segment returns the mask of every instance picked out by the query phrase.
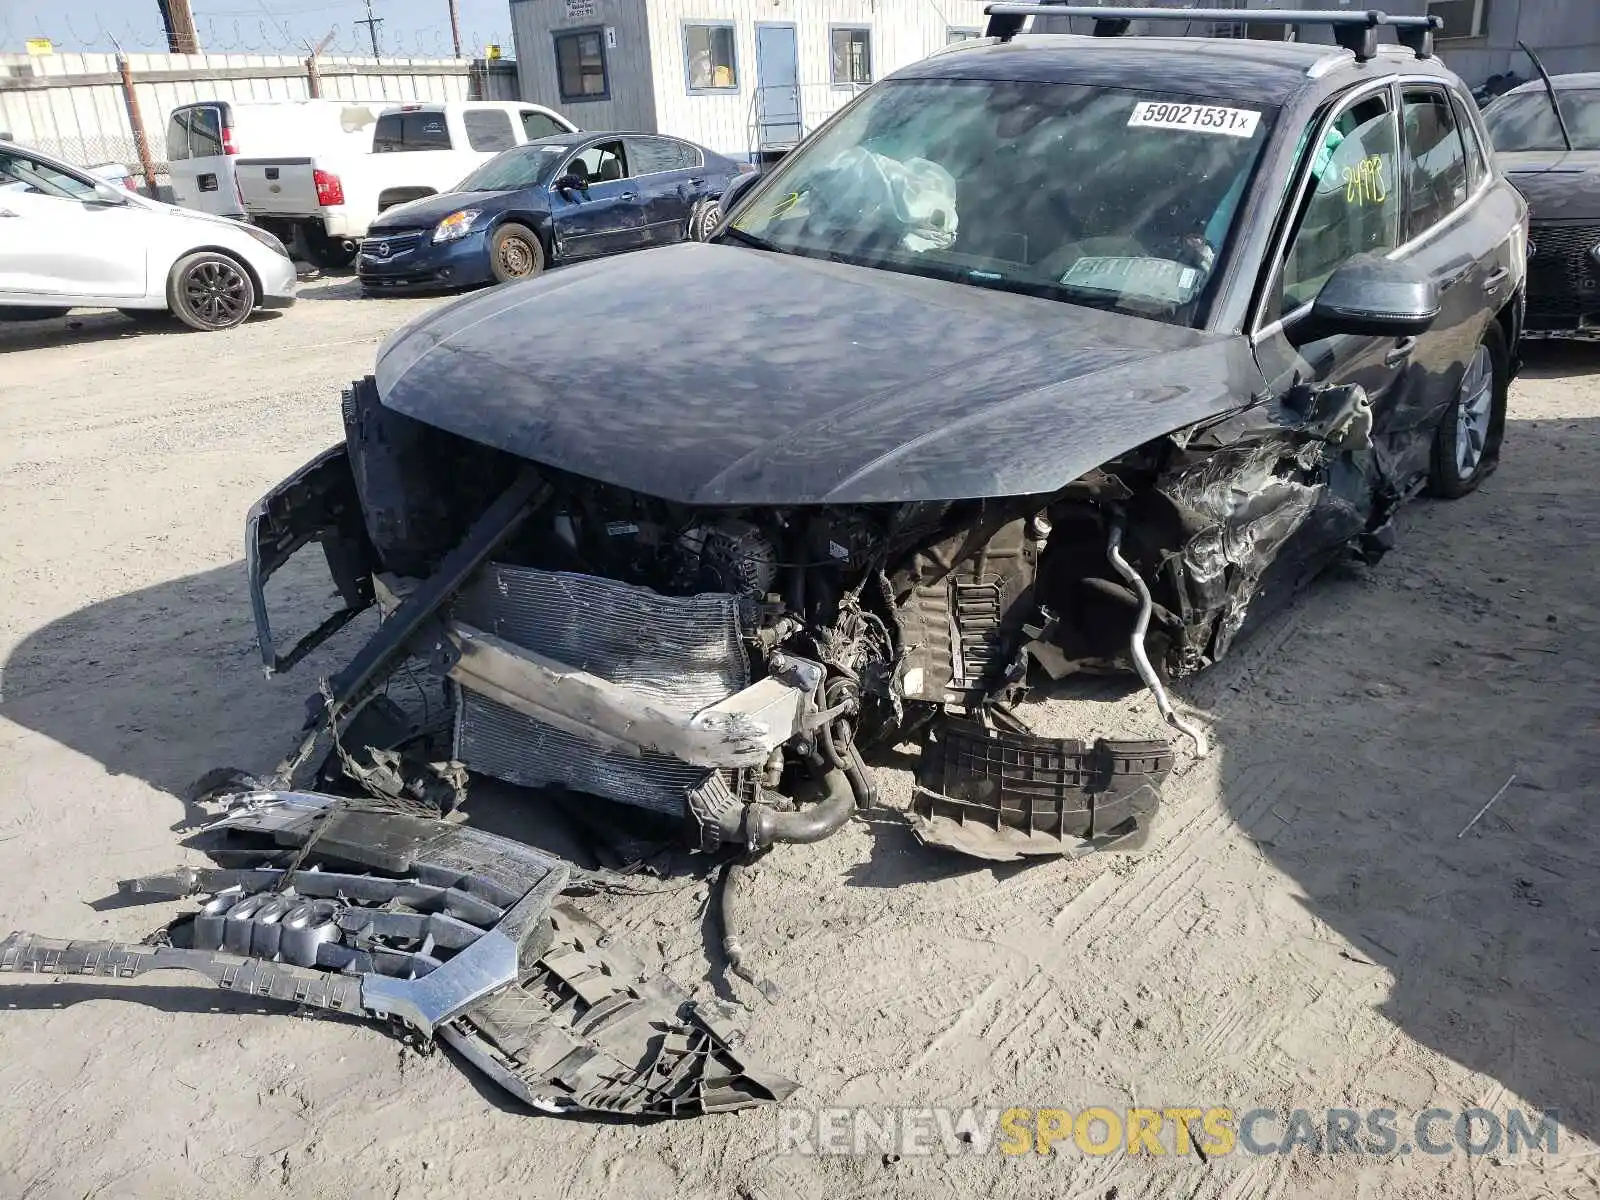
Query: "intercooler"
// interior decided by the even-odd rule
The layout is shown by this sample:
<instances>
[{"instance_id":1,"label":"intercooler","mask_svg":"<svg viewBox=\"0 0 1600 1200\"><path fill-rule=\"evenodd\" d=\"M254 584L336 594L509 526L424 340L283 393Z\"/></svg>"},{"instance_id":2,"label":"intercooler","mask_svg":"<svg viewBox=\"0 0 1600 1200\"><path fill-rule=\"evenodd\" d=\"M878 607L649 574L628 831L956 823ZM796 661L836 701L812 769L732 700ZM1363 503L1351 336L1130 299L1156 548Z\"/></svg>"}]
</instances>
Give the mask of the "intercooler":
<instances>
[{"instance_id":1,"label":"intercooler","mask_svg":"<svg viewBox=\"0 0 1600 1200\"><path fill-rule=\"evenodd\" d=\"M751 683L744 636L750 620L747 600L737 595L711 593L680 597L598 577L489 563L454 603L452 619L646 696L662 708L686 718ZM616 750L531 717L462 686L458 697L454 756L471 770L525 787L559 786L679 816L686 815L686 793L712 772L660 752Z\"/></svg>"}]
</instances>

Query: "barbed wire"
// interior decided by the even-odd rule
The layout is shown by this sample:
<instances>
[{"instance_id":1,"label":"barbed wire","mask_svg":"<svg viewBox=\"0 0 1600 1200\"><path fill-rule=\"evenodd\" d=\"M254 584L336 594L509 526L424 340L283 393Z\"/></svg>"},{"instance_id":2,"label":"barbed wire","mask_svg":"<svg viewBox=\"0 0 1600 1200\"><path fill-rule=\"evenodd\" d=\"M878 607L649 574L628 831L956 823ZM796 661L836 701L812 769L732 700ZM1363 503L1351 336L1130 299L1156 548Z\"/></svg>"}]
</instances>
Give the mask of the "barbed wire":
<instances>
[{"instance_id":1,"label":"barbed wire","mask_svg":"<svg viewBox=\"0 0 1600 1200\"><path fill-rule=\"evenodd\" d=\"M328 38L323 54L371 58L371 41L365 30L357 30L352 23L315 24L316 17L303 17L298 23L294 14L279 18L267 13L258 19L200 14L195 17L201 52L304 56L309 48ZM59 53L104 52L162 53L169 47L159 18L144 21L73 17L70 13L58 13L24 28L14 16L0 12L0 52L22 52L28 39L47 37ZM452 57L453 49L450 30L442 24L379 32L380 57ZM510 45L509 33L463 31L462 52L464 57L477 58L489 44Z\"/></svg>"}]
</instances>

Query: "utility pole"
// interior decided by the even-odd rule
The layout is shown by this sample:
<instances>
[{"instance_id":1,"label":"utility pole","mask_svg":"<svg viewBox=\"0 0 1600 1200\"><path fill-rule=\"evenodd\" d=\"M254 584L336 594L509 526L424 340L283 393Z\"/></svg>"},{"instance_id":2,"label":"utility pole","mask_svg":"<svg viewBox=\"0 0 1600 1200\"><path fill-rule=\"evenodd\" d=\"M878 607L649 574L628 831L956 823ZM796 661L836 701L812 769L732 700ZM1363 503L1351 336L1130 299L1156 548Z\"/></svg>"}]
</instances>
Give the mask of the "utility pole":
<instances>
[{"instance_id":1,"label":"utility pole","mask_svg":"<svg viewBox=\"0 0 1600 1200\"><path fill-rule=\"evenodd\" d=\"M171 53L196 54L200 52L197 33L189 0L157 0Z\"/></svg>"},{"instance_id":2,"label":"utility pole","mask_svg":"<svg viewBox=\"0 0 1600 1200\"><path fill-rule=\"evenodd\" d=\"M454 56L458 59L462 57L457 0L448 0L450 20L454 51Z\"/></svg>"},{"instance_id":3,"label":"utility pole","mask_svg":"<svg viewBox=\"0 0 1600 1200\"><path fill-rule=\"evenodd\" d=\"M373 17L373 0L366 0L367 17L363 20L357 20L352 24L368 26L373 58L380 57L377 26L383 22L383 18Z\"/></svg>"}]
</instances>

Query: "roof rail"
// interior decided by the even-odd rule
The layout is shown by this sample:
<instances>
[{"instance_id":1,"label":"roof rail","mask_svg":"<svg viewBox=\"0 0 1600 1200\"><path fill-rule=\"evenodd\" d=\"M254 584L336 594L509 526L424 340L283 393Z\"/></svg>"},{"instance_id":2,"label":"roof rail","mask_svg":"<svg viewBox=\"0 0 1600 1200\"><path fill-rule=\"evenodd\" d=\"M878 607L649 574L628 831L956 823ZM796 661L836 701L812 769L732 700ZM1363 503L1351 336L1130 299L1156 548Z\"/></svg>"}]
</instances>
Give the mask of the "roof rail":
<instances>
[{"instance_id":1,"label":"roof rail","mask_svg":"<svg viewBox=\"0 0 1600 1200\"><path fill-rule=\"evenodd\" d=\"M1025 19L1034 16L1075 16L1095 19L1094 37L1116 37L1125 34L1133 20L1279 23L1292 26L1321 25L1330 27L1338 45L1353 52L1358 60L1367 61L1377 56L1379 27L1394 27L1398 40L1420 59L1432 56L1434 32L1444 24L1440 16L1392 16L1376 10L1361 12L1338 12L1311 10L1238 8L1108 7L1057 3L1053 0L1040 0L1036 3L994 3L984 9L989 18L986 34L1007 42L1020 33Z\"/></svg>"}]
</instances>

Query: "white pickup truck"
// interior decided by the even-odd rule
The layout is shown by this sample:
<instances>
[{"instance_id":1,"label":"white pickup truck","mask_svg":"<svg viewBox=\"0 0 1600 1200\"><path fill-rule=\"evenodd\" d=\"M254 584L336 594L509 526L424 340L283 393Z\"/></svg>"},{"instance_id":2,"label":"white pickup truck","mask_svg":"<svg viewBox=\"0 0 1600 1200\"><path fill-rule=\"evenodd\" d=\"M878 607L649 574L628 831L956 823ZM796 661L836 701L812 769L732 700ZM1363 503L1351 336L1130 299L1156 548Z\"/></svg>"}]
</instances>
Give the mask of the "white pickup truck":
<instances>
[{"instance_id":1,"label":"white pickup truck","mask_svg":"<svg viewBox=\"0 0 1600 1200\"><path fill-rule=\"evenodd\" d=\"M240 158L235 165L238 184L247 218L271 231L315 265L332 268L348 265L369 225L383 210L422 197L449 191L480 164L503 150L558 133L576 131L577 127L554 110L523 102L466 101L409 103L385 109L376 120L369 152L338 151L306 157Z\"/></svg>"}]
</instances>

